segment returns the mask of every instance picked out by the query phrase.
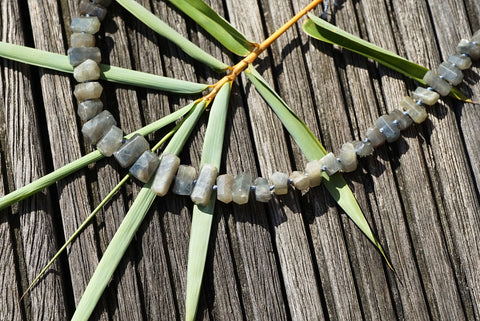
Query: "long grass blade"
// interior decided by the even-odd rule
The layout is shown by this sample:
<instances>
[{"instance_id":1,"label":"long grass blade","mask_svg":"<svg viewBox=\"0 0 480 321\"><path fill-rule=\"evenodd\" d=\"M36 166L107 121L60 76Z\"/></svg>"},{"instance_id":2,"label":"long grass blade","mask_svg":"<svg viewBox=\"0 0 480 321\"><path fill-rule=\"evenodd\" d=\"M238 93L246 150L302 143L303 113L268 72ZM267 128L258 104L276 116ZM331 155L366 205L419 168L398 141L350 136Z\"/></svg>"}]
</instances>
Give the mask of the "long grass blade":
<instances>
[{"instance_id":1,"label":"long grass blade","mask_svg":"<svg viewBox=\"0 0 480 321\"><path fill-rule=\"evenodd\" d=\"M176 93L183 94L194 94L199 93L208 88L208 85L202 84L166 77L104 64L100 64L101 74L101 78L111 82ZM73 73L73 67L70 65L68 56L49 52L33 48L1 42L0 43L0 57L16 61L23 63L37 66L68 73Z\"/></svg>"},{"instance_id":2,"label":"long grass blade","mask_svg":"<svg viewBox=\"0 0 480 321\"><path fill-rule=\"evenodd\" d=\"M204 51L169 26L159 18L137 2L133 0L117 0L117 2L155 32L176 44L181 50L194 59L204 64L217 71L225 71L228 67L228 66Z\"/></svg>"},{"instance_id":3,"label":"long grass blade","mask_svg":"<svg viewBox=\"0 0 480 321\"><path fill-rule=\"evenodd\" d=\"M364 56L405 75L415 80L424 85L426 84L422 79L428 69L422 66L412 62L400 56L353 35L339 28L316 16L312 13L308 14L309 19L304 22L303 29L306 33L315 38L328 43L340 46L354 52ZM450 95L455 98L467 102L473 102L453 86Z\"/></svg>"},{"instance_id":4,"label":"long grass blade","mask_svg":"<svg viewBox=\"0 0 480 321\"><path fill-rule=\"evenodd\" d=\"M167 0L187 15L197 23L229 50L234 53L241 56L246 56L255 48L255 44L249 40L229 23L202 0L191 0L187 1L181 0Z\"/></svg>"},{"instance_id":5,"label":"long grass blade","mask_svg":"<svg viewBox=\"0 0 480 321\"><path fill-rule=\"evenodd\" d=\"M246 74L257 90L276 114L309 161L322 158L327 152L315 136L302 120L294 113L280 97L254 68L251 66L246 70ZM323 172L323 183L334 199L351 219L377 248L380 252L389 266L393 269L382 247L373 234L370 227L353 194L343 178L340 174L336 174L330 177Z\"/></svg>"},{"instance_id":6,"label":"long grass blade","mask_svg":"<svg viewBox=\"0 0 480 321\"><path fill-rule=\"evenodd\" d=\"M186 300L186 321L194 321L196 313L200 292L204 270L213 216L215 201L214 195L207 206L194 206L189 246L187 277ZM231 81L222 86L215 99L212 106L206 131L201 160L201 164L209 164L220 168L222 150L231 86Z\"/></svg>"},{"instance_id":7,"label":"long grass blade","mask_svg":"<svg viewBox=\"0 0 480 321\"><path fill-rule=\"evenodd\" d=\"M151 206L156 195L150 190L151 180L141 190L126 215L104 253L88 284L73 316L72 321L87 321L90 317L101 296L130 243ZM193 111L189 115L172 138L163 153L169 153L178 154L187 140L206 106L206 102L202 101L195 102Z\"/></svg>"}]
</instances>

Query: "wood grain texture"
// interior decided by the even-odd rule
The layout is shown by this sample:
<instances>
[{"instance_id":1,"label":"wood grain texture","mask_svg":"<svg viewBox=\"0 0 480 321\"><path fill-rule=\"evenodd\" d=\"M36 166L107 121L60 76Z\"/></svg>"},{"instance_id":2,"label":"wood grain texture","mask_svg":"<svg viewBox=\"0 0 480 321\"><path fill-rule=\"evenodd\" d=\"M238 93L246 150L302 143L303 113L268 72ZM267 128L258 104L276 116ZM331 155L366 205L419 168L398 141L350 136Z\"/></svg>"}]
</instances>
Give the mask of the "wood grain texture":
<instances>
[{"instance_id":1,"label":"wood grain texture","mask_svg":"<svg viewBox=\"0 0 480 321\"><path fill-rule=\"evenodd\" d=\"M396 275L389 270L374 247L338 207L322 186L303 193L293 191L264 205L253 201L244 206L217 204L196 320L480 320L480 204L479 197L480 169L479 106L446 99L430 108L427 122L409 128L398 142L378 148L373 157L360 160L360 169L345 176L369 222L396 269ZM127 172L111 159L105 159L0 213L0 320L69 320L99 260L142 185L133 180L118 193L21 304L17 299L60 245ZM289 29L254 65L330 151L337 152L344 142L361 138L378 116L399 107L399 100L417 87L410 79L347 51L308 38L299 24ZM1 60L0 79L0 196L26 184L92 150L81 137L72 91L75 82L71 76ZM156 199L96 309L92 320L184 320L185 314L186 272L192 205L188 198L171 195ZM480 27L480 4L474 0L361 0L346 0L331 4L328 19L341 28L434 70L453 51L457 42ZM266 177L278 170L287 172L304 168L305 158L250 82L242 75L233 86L220 172L236 174L245 171ZM116 3L112 3L97 40L105 63L196 82L213 84L220 76L183 54L176 46L156 35ZM70 19L78 15L79 1L10 0L1 2L2 41L26 45L63 54L68 49ZM103 82L105 108L112 112L125 132L129 132L172 112L197 97L181 96ZM212 7L252 40L261 41L307 4L309 0L267 1L207 0ZM232 65L238 60L194 22L164 1L137 1L219 60ZM182 163L198 166L208 117L206 112L182 151ZM459 88L475 101L480 101L480 63L465 73L465 81ZM163 130L148 137L152 145L167 132Z\"/></svg>"}]
</instances>

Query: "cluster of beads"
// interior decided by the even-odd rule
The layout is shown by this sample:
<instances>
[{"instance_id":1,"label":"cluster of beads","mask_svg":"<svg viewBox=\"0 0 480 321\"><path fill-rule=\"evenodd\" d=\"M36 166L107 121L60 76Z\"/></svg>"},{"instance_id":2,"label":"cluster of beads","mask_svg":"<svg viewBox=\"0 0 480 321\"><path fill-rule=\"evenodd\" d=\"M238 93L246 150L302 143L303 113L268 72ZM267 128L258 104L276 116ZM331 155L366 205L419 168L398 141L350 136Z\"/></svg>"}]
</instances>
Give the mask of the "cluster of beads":
<instances>
[{"instance_id":1,"label":"cluster of beads","mask_svg":"<svg viewBox=\"0 0 480 321\"><path fill-rule=\"evenodd\" d=\"M452 55L438 67L438 74L428 70L423 79L429 88L417 87L412 96L405 96L400 103L403 111L397 109L377 119L374 126L367 129L364 140L344 143L337 158L332 152L319 159L307 163L304 171L295 171L290 174L276 172L271 175L269 180L260 176L252 182L252 176L248 173L241 173L235 176L228 174L218 175L218 168L209 164L204 164L198 174L194 167L180 164L178 156L171 154L165 154L160 158L149 150L149 145L143 136L137 134L125 141L122 130L117 127L115 118L107 111L102 111L103 105L100 99L102 87L97 81L100 76L100 50L95 47L94 34L100 29L100 21L105 17L106 8L112 0L101 0L94 1L82 0L80 7L82 16L72 20L71 28L73 33L71 39L71 47L68 51L70 62L74 67L74 77L80 84L76 85L74 94L78 101L78 115L84 123L82 130L85 140L93 144L106 156L114 156L122 167L130 167L130 174L146 184L154 174L151 190L160 196L166 196L173 182L172 192L176 194L190 196L194 203L200 205L208 204L215 189L218 201L226 203L233 202L240 205L248 203L250 194L254 192L256 201L267 202L271 199L273 191L277 196L287 194L290 185L301 191L321 184L323 172L330 176L338 172L351 172L356 170L358 158L372 155L375 148L387 142L395 142L400 136L400 132L414 123L421 123L428 117L424 105L434 105L440 97L448 95L453 85L458 85L463 79L462 70L470 68L473 60L480 59L480 30L474 34L471 41L462 39L456 49L457 53Z\"/></svg>"}]
</instances>

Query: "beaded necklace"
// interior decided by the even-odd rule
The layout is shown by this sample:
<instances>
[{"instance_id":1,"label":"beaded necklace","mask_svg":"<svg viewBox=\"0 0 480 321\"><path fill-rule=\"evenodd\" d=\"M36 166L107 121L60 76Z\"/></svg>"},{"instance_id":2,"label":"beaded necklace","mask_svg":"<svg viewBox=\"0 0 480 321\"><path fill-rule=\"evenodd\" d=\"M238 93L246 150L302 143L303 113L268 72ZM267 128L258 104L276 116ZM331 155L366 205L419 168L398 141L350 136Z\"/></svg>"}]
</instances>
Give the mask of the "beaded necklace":
<instances>
[{"instance_id":1,"label":"beaded necklace","mask_svg":"<svg viewBox=\"0 0 480 321\"><path fill-rule=\"evenodd\" d=\"M338 172L351 172L357 170L358 158L373 155L374 148L398 140L401 132L413 124L421 124L427 117L425 106L434 105L440 97L448 95L453 86L460 84L463 79L462 71L471 67L472 61L480 59L480 30L474 33L470 40L462 39L456 47L456 52L438 67L437 73L428 70L423 79L429 88L417 87L411 96L404 97L400 103L402 110L396 109L389 114L380 116L372 127L367 130L364 140L344 143L337 157L331 152L322 158L307 163L304 172L294 171L289 174L278 172L273 173L269 179L258 177L252 182L252 176L248 173L241 173L235 176L228 174L218 175L218 168L209 164L204 164L197 175L197 171L194 167L180 164L178 156L171 154L165 154L160 158L150 150L149 144L143 136L137 134L125 141L123 137L123 132L110 112L103 110L103 105L100 99L103 89L99 82L101 54L99 48L95 47L95 34L100 30L100 21L106 16L106 8L112 0L99 0L95 1L82 0L79 11L82 16L72 19L71 28L71 47L68 51L70 62L74 68L74 78L80 83L75 86L74 94L78 102L77 114L84 123L82 132L86 141L96 146L104 156L114 156L122 168L130 167L129 173L145 184L153 177L151 188L158 196L165 196L173 183L172 193L190 196L194 204L207 205L215 189L217 199L225 203L234 202L239 205L248 203L250 194L253 191L258 202L269 202L273 192L277 195L287 194L290 186L302 191L321 184L323 171L330 176Z\"/></svg>"}]
</instances>

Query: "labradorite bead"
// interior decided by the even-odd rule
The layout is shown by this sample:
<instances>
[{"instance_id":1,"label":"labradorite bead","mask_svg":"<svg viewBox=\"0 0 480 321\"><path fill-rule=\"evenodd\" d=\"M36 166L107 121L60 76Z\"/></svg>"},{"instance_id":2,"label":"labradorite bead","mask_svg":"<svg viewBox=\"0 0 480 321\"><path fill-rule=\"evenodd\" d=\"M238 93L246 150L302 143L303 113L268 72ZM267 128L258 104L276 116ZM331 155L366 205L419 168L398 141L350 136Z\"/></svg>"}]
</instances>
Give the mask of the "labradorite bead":
<instances>
[{"instance_id":1,"label":"labradorite bead","mask_svg":"<svg viewBox=\"0 0 480 321\"><path fill-rule=\"evenodd\" d=\"M401 104L402 107L409 116L414 122L418 124L422 122L426 119L427 115L425 108L423 106L419 105L411 98L407 96L406 96L402 99Z\"/></svg>"},{"instance_id":2,"label":"labradorite bead","mask_svg":"<svg viewBox=\"0 0 480 321\"><path fill-rule=\"evenodd\" d=\"M233 175L228 174L224 174L217 177L217 182L216 180L217 188L217 199L222 202L227 204L231 202L233 199L232 193L232 189L234 181L234 179Z\"/></svg>"},{"instance_id":3,"label":"labradorite bead","mask_svg":"<svg viewBox=\"0 0 480 321\"><path fill-rule=\"evenodd\" d=\"M136 134L129 139L113 154L116 159L120 165L124 168L131 166L137 159L142 153L149 149L149 145L145 138L139 134Z\"/></svg>"},{"instance_id":4,"label":"labradorite bead","mask_svg":"<svg viewBox=\"0 0 480 321\"><path fill-rule=\"evenodd\" d=\"M449 62L452 64L454 64L457 68L461 70L465 70L471 67L472 63L471 57L460 54L454 54L449 56L448 61Z\"/></svg>"},{"instance_id":5,"label":"labradorite bead","mask_svg":"<svg viewBox=\"0 0 480 321\"><path fill-rule=\"evenodd\" d=\"M385 135L387 142L393 142L397 140L400 136L400 130L396 124L395 126L394 119L391 115L383 115L377 119L375 123L376 127L380 129L378 130L383 133Z\"/></svg>"},{"instance_id":6,"label":"labradorite bead","mask_svg":"<svg viewBox=\"0 0 480 321\"><path fill-rule=\"evenodd\" d=\"M397 125L398 127L401 131L404 130L412 125L413 121L409 116L405 114L401 111L397 109L395 109L389 114L398 122Z\"/></svg>"},{"instance_id":7,"label":"labradorite bead","mask_svg":"<svg viewBox=\"0 0 480 321\"><path fill-rule=\"evenodd\" d=\"M288 193L288 175L284 173L278 172L276 172L271 175L270 179L272 183L274 186L274 190L275 194L280 195L284 195Z\"/></svg>"},{"instance_id":8,"label":"labradorite bead","mask_svg":"<svg viewBox=\"0 0 480 321\"><path fill-rule=\"evenodd\" d=\"M83 83L75 85L74 94L78 101L82 101L90 99L96 99L100 98L101 94L102 94L103 88L98 82L86 82L88 83Z\"/></svg>"},{"instance_id":9,"label":"labradorite bead","mask_svg":"<svg viewBox=\"0 0 480 321\"><path fill-rule=\"evenodd\" d=\"M100 78L100 69L98 64L94 61L90 59L88 59L83 62L74 68L74 72L73 74L75 79L79 82L81 82L97 80Z\"/></svg>"},{"instance_id":10,"label":"labradorite bead","mask_svg":"<svg viewBox=\"0 0 480 321\"><path fill-rule=\"evenodd\" d=\"M474 42L480 43L480 30L477 30L473 35L471 41Z\"/></svg>"},{"instance_id":11,"label":"labradorite bead","mask_svg":"<svg viewBox=\"0 0 480 321\"><path fill-rule=\"evenodd\" d=\"M307 163L305 169L305 173L308 174L310 187L320 186L322 179L322 169L321 171L322 166L319 160L315 160Z\"/></svg>"},{"instance_id":12,"label":"labradorite bead","mask_svg":"<svg viewBox=\"0 0 480 321\"><path fill-rule=\"evenodd\" d=\"M437 92L421 87L417 87L413 94L413 99L417 100L421 100L425 105L433 105L439 100L440 96Z\"/></svg>"},{"instance_id":13,"label":"labradorite bead","mask_svg":"<svg viewBox=\"0 0 480 321\"><path fill-rule=\"evenodd\" d=\"M88 59L90 59L94 61L98 64L99 64L101 60L101 56L100 49L96 47L75 47L77 48L72 48L68 49L67 53L69 57L70 64L74 67L78 66L80 64Z\"/></svg>"},{"instance_id":14,"label":"labradorite bead","mask_svg":"<svg viewBox=\"0 0 480 321\"><path fill-rule=\"evenodd\" d=\"M97 144L97 148L104 156L109 157L122 146L123 138L123 131L119 128L117 126L113 125L100 140Z\"/></svg>"},{"instance_id":15,"label":"labradorite bead","mask_svg":"<svg viewBox=\"0 0 480 321\"><path fill-rule=\"evenodd\" d=\"M83 33L72 33L71 36L70 43L71 41L71 46L72 48L83 47L95 47L95 36L91 34Z\"/></svg>"},{"instance_id":16,"label":"labradorite bead","mask_svg":"<svg viewBox=\"0 0 480 321\"><path fill-rule=\"evenodd\" d=\"M95 116L103 110L103 104L101 100L99 99L91 99L93 100L88 100L84 101L79 104L77 109L77 113L82 122L86 122L87 121Z\"/></svg>"},{"instance_id":17,"label":"labradorite bead","mask_svg":"<svg viewBox=\"0 0 480 321\"><path fill-rule=\"evenodd\" d=\"M211 198L212 188L215 183L216 178L218 174L218 170L215 166L208 164L204 164L201 169L199 174L195 185L191 194L191 199L195 204L204 206L208 204Z\"/></svg>"},{"instance_id":18,"label":"labradorite bead","mask_svg":"<svg viewBox=\"0 0 480 321\"><path fill-rule=\"evenodd\" d=\"M255 188L255 193L256 201L266 203L270 201L272 197L267 178L257 177L254 182Z\"/></svg>"},{"instance_id":19,"label":"labradorite bead","mask_svg":"<svg viewBox=\"0 0 480 321\"><path fill-rule=\"evenodd\" d=\"M325 172L330 176L334 175L337 172L341 170L341 165L338 161L334 154L330 152L326 155L320 159L320 164L323 166L321 167L325 166Z\"/></svg>"},{"instance_id":20,"label":"labradorite bead","mask_svg":"<svg viewBox=\"0 0 480 321\"><path fill-rule=\"evenodd\" d=\"M374 126L375 127L371 127L367 130L366 135L367 139L370 141L371 145L375 148L382 145L385 142L386 138L384 134L379 131L379 128Z\"/></svg>"},{"instance_id":21,"label":"labradorite bead","mask_svg":"<svg viewBox=\"0 0 480 321\"><path fill-rule=\"evenodd\" d=\"M298 190L306 190L310 186L309 177L307 176L303 173L299 171L295 171L291 173L290 177L289 177L292 181L293 186Z\"/></svg>"},{"instance_id":22,"label":"labradorite bead","mask_svg":"<svg viewBox=\"0 0 480 321\"><path fill-rule=\"evenodd\" d=\"M340 163L343 172L352 172L356 170L358 161L354 146L352 143L346 142L348 143L343 144L340 150L339 155Z\"/></svg>"},{"instance_id":23,"label":"labradorite bead","mask_svg":"<svg viewBox=\"0 0 480 321\"><path fill-rule=\"evenodd\" d=\"M95 144L104 136L111 126L117 125L116 121L111 113L107 111L104 111L99 114L85 123L82 128L82 132L86 141L91 144Z\"/></svg>"},{"instance_id":24,"label":"labradorite bead","mask_svg":"<svg viewBox=\"0 0 480 321\"><path fill-rule=\"evenodd\" d=\"M456 48L456 52L462 54L467 54L473 61L480 59L480 45L476 44L465 39L462 39L459 43Z\"/></svg>"},{"instance_id":25,"label":"labradorite bead","mask_svg":"<svg viewBox=\"0 0 480 321\"><path fill-rule=\"evenodd\" d=\"M439 66L438 70L438 74L443 77L446 81L450 82L451 84L455 86L461 83L463 79L463 75L462 71L448 62L442 62Z\"/></svg>"},{"instance_id":26,"label":"labradorite bead","mask_svg":"<svg viewBox=\"0 0 480 321\"><path fill-rule=\"evenodd\" d=\"M85 15L94 16L98 18L101 22L103 20L107 12L106 8L100 5L96 4L93 3L87 0L82 0L79 7L80 13L80 14Z\"/></svg>"},{"instance_id":27,"label":"labradorite bead","mask_svg":"<svg viewBox=\"0 0 480 321\"><path fill-rule=\"evenodd\" d=\"M172 190L174 194L180 195L189 196L192 192L194 185L194 181L196 177L197 173L196 169L194 167L185 165L180 165L178 168L173 188Z\"/></svg>"},{"instance_id":28,"label":"labradorite bead","mask_svg":"<svg viewBox=\"0 0 480 321\"><path fill-rule=\"evenodd\" d=\"M370 141L356 141L352 144L354 145L356 154L360 157L365 157L373 154L374 149Z\"/></svg>"},{"instance_id":29,"label":"labradorite bead","mask_svg":"<svg viewBox=\"0 0 480 321\"><path fill-rule=\"evenodd\" d=\"M98 32L100 28L100 22L98 18L96 17L76 17L72 19L71 26L71 32L77 32L79 33L84 32L90 34L94 34Z\"/></svg>"},{"instance_id":30,"label":"labradorite bead","mask_svg":"<svg viewBox=\"0 0 480 321\"><path fill-rule=\"evenodd\" d=\"M236 204L240 205L248 203L250 191L250 189L252 182L252 178L250 174L244 172L239 174L235 176L234 181L232 188L232 196L233 200Z\"/></svg>"},{"instance_id":31,"label":"labradorite bead","mask_svg":"<svg viewBox=\"0 0 480 321\"><path fill-rule=\"evenodd\" d=\"M139 180L144 183L148 182L154 173L158 166L160 161L157 155L149 150L147 150L138 158L132 166L129 171L130 174L135 177Z\"/></svg>"},{"instance_id":32,"label":"labradorite bead","mask_svg":"<svg viewBox=\"0 0 480 321\"><path fill-rule=\"evenodd\" d=\"M431 87L441 95L446 97L449 93L451 89L451 85L444 80L439 77L438 75L431 71L428 71L423 78L424 81Z\"/></svg>"},{"instance_id":33,"label":"labradorite bead","mask_svg":"<svg viewBox=\"0 0 480 321\"><path fill-rule=\"evenodd\" d=\"M154 179L152 183L151 190L159 196L163 196L166 195L174 178L176 172L180 164L180 160L179 157L173 154L164 154L162 157Z\"/></svg>"}]
</instances>

